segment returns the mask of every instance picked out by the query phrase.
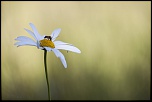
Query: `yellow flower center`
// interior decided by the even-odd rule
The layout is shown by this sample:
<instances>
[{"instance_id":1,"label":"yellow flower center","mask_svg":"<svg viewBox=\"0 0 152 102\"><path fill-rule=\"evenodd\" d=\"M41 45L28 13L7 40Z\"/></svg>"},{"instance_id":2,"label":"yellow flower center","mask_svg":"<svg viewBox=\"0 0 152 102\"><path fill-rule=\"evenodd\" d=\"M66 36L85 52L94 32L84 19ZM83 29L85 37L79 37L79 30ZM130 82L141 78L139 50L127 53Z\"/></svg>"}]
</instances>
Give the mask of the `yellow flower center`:
<instances>
[{"instance_id":1,"label":"yellow flower center","mask_svg":"<svg viewBox=\"0 0 152 102\"><path fill-rule=\"evenodd\" d=\"M47 39L42 39L44 40L40 40L40 46L43 47L48 47L55 48L55 45L54 44L51 40Z\"/></svg>"}]
</instances>

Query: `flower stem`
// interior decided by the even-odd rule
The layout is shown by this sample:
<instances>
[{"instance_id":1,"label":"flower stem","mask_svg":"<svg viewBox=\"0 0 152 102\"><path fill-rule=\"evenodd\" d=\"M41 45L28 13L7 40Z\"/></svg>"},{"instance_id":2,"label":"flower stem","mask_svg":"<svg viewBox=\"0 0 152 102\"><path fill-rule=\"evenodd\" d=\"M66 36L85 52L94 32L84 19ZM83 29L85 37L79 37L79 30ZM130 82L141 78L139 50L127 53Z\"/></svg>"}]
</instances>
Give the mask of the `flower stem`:
<instances>
[{"instance_id":1,"label":"flower stem","mask_svg":"<svg viewBox=\"0 0 152 102\"><path fill-rule=\"evenodd\" d=\"M51 100L50 95L50 91L48 78L47 67L47 61L46 60L47 52L48 51L44 50L44 62L45 70L46 78L48 89L48 96L49 100Z\"/></svg>"}]
</instances>

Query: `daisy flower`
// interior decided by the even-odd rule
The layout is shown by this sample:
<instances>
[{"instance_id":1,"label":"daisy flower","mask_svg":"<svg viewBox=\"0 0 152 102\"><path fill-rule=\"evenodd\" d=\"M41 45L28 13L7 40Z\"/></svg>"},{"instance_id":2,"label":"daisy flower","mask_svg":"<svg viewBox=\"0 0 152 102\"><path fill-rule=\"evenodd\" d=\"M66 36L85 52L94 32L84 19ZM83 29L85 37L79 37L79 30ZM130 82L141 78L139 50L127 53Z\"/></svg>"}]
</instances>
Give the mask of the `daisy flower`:
<instances>
[{"instance_id":1,"label":"daisy flower","mask_svg":"<svg viewBox=\"0 0 152 102\"><path fill-rule=\"evenodd\" d=\"M55 55L59 58L60 58L61 61L65 68L67 68L67 64L64 56L59 50L60 49L70 51L77 53L81 53L81 51L76 47L71 44L60 41L55 41L55 40L58 36L61 30L59 27L59 29L55 29L50 36L44 36L46 35L41 36L38 32L35 26L31 23L28 24L31 26L31 27L33 31L33 32L27 29L25 29L34 39L33 41L31 38L24 36L20 36L15 39L16 40L17 40L20 42L16 42L15 45L19 46L17 47L22 46L28 45L31 46L35 46L39 49L49 51L53 51Z\"/></svg>"},{"instance_id":2,"label":"daisy flower","mask_svg":"<svg viewBox=\"0 0 152 102\"><path fill-rule=\"evenodd\" d=\"M53 51L58 58L60 58L61 61L65 68L67 68L67 64L64 56L59 50L60 49L70 51L77 53L81 53L81 51L76 47L71 44L60 41L55 41L55 40L58 36L61 30L62 29L55 29L50 36L44 36L46 35L41 36L38 32L35 26L31 23L28 25L30 25L33 31L33 32L27 29L25 29L32 37L33 35L34 40L28 37L24 36L20 36L15 39L15 40L19 41L14 44L18 47L21 46L29 45L30 46L35 46L39 49L44 50L44 62L45 72L47 84L48 90L48 96L49 100L51 99L50 95L50 91L48 77L46 59L47 51Z\"/></svg>"}]
</instances>

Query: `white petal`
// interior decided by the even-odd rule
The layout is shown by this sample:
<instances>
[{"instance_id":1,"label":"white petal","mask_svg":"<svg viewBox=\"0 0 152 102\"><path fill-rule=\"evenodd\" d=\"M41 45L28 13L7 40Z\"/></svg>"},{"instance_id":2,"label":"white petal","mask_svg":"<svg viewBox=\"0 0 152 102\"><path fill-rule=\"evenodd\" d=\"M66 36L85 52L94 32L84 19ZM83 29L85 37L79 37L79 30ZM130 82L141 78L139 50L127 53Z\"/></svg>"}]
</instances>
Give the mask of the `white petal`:
<instances>
[{"instance_id":1,"label":"white petal","mask_svg":"<svg viewBox=\"0 0 152 102\"><path fill-rule=\"evenodd\" d=\"M67 64L64 56L60 51L56 49L52 49L52 50L55 54L56 56L60 58L61 61L65 68L67 68Z\"/></svg>"},{"instance_id":2,"label":"white petal","mask_svg":"<svg viewBox=\"0 0 152 102\"><path fill-rule=\"evenodd\" d=\"M59 45L63 44L62 45L68 44L70 43L66 43L61 41L54 41L55 46L56 45L61 44ZM71 43L71 45L72 45L72 44Z\"/></svg>"},{"instance_id":3,"label":"white petal","mask_svg":"<svg viewBox=\"0 0 152 102\"><path fill-rule=\"evenodd\" d=\"M29 24L33 30L34 33L37 39L37 40L41 40L41 36L38 32L35 26L33 25L35 24L30 23Z\"/></svg>"},{"instance_id":4,"label":"white petal","mask_svg":"<svg viewBox=\"0 0 152 102\"><path fill-rule=\"evenodd\" d=\"M24 36L20 36L18 37L14 40L22 41L26 41L29 42L27 41L35 42L35 41L28 37Z\"/></svg>"},{"instance_id":5,"label":"white petal","mask_svg":"<svg viewBox=\"0 0 152 102\"><path fill-rule=\"evenodd\" d=\"M78 53L81 53L81 51L76 47L71 44L65 43L61 41L55 41L54 43L55 45L56 50L57 49L61 49L70 51Z\"/></svg>"},{"instance_id":6,"label":"white petal","mask_svg":"<svg viewBox=\"0 0 152 102\"><path fill-rule=\"evenodd\" d=\"M53 49L49 47L44 47L47 51L51 51Z\"/></svg>"},{"instance_id":7,"label":"white petal","mask_svg":"<svg viewBox=\"0 0 152 102\"><path fill-rule=\"evenodd\" d=\"M14 44L18 46L16 47L27 45L33 46L37 46L35 42L31 42L23 41L19 41L21 42L17 42Z\"/></svg>"},{"instance_id":8,"label":"white petal","mask_svg":"<svg viewBox=\"0 0 152 102\"><path fill-rule=\"evenodd\" d=\"M51 37L52 37L52 41L54 41L58 36L61 30L59 27L58 29L56 29L52 32Z\"/></svg>"},{"instance_id":9,"label":"white petal","mask_svg":"<svg viewBox=\"0 0 152 102\"><path fill-rule=\"evenodd\" d=\"M33 32L25 28L24 28L30 35L34 37L35 40L38 40Z\"/></svg>"}]
</instances>

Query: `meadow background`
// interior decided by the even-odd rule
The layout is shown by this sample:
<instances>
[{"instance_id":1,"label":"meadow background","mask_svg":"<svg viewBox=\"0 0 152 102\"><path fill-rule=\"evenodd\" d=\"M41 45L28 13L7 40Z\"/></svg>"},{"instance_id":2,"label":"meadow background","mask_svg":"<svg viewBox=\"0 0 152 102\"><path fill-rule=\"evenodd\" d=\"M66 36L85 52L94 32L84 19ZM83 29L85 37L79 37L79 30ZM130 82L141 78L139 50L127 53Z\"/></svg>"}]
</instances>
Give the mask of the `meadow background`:
<instances>
[{"instance_id":1,"label":"meadow background","mask_svg":"<svg viewBox=\"0 0 152 102\"><path fill-rule=\"evenodd\" d=\"M46 100L48 99L43 58L43 51L31 46L27 46L17 47L13 44L17 41L13 40L18 36L27 36L33 38L23 29L25 28L32 30L29 25L30 22L35 25L41 35L50 35L55 28L62 28L61 32L57 40L59 40L73 44L81 50L81 54L71 52L61 51L65 56L68 66L67 70L64 68L60 60L55 56L53 52L49 52L47 56L47 62L51 92L51 99L54 100L150 100L150 91L151 87L150 83L151 69L151 43L151 1L139 2L133 2L129 1L125 2L101 2L103 1L95 2L81 2L77 1L69 2L62 1L58 2L53 1L49 2L35 2L25 1L21 2L17 1L12 2L10 1L1 1L1 75L1 92L3 100Z\"/></svg>"}]
</instances>

